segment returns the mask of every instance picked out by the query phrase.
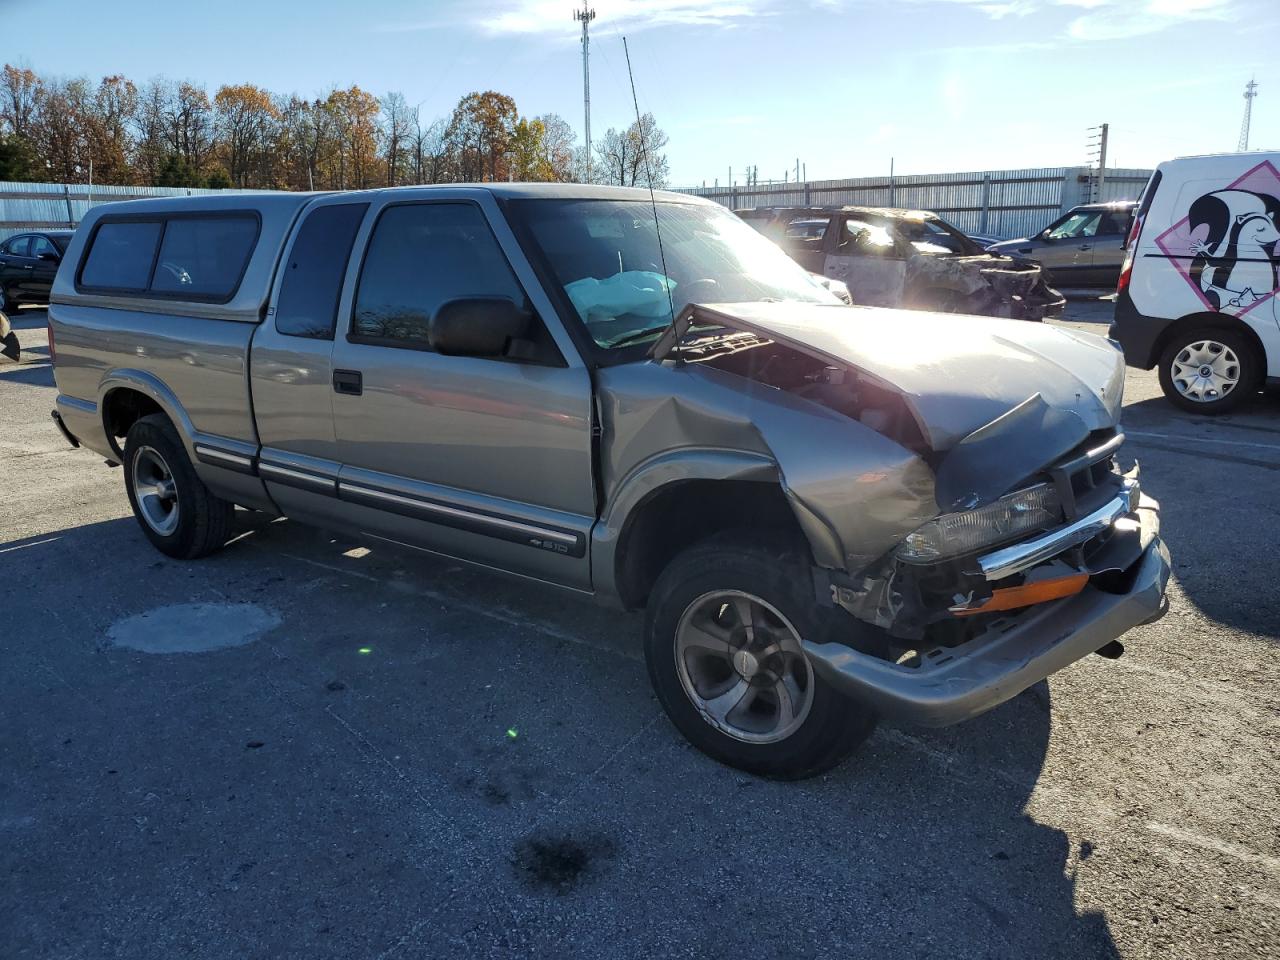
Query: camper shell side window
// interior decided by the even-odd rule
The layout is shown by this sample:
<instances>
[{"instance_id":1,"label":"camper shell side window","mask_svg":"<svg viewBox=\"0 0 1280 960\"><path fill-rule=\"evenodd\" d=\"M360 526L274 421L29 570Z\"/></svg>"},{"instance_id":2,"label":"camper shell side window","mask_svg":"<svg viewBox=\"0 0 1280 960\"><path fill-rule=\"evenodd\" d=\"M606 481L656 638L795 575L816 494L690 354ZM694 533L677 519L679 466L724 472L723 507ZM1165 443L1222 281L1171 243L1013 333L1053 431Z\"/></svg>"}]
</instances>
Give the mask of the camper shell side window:
<instances>
[{"instance_id":1,"label":"camper shell side window","mask_svg":"<svg viewBox=\"0 0 1280 960\"><path fill-rule=\"evenodd\" d=\"M254 210L224 211L105 217L95 225L75 277L76 292L83 293L226 304L236 295L262 232L260 215Z\"/></svg>"}]
</instances>

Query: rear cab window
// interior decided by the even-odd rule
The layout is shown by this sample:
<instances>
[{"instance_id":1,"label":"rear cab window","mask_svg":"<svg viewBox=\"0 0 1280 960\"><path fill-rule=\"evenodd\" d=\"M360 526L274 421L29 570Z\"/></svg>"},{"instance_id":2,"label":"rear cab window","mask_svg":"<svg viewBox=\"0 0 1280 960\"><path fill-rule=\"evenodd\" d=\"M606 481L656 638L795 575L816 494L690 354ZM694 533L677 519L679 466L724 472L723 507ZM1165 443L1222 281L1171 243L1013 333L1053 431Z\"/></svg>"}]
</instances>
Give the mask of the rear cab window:
<instances>
[{"instance_id":1,"label":"rear cab window","mask_svg":"<svg viewBox=\"0 0 1280 960\"><path fill-rule=\"evenodd\" d=\"M356 234L368 208L368 203L322 205L307 215L289 252L275 313L276 331L283 335L316 339L333 339L343 281Z\"/></svg>"},{"instance_id":2,"label":"rear cab window","mask_svg":"<svg viewBox=\"0 0 1280 960\"><path fill-rule=\"evenodd\" d=\"M77 279L77 289L87 292L224 303L234 297L254 249L259 231L258 215L250 212L160 216L155 218L101 221L95 229Z\"/></svg>"}]
</instances>

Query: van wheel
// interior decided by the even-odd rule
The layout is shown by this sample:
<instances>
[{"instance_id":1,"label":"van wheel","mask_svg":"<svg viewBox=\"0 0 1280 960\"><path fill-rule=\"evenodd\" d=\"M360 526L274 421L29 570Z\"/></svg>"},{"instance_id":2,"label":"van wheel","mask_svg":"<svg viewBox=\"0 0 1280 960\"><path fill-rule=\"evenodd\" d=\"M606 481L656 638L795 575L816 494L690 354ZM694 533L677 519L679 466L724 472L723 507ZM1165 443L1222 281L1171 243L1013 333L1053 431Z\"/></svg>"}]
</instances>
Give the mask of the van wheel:
<instances>
[{"instance_id":1,"label":"van wheel","mask_svg":"<svg viewBox=\"0 0 1280 960\"><path fill-rule=\"evenodd\" d=\"M151 414L136 421L128 431L124 452L124 471L126 490L134 513L144 533L155 547L167 555L179 559L197 559L221 548L229 537L235 506L211 493L196 474L176 429L164 414Z\"/></svg>"},{"instance_id":2,"label":"van wheel","mask_svg":"<svg viewBox=\"0 0 1280 960\"><path fill-rule=\"evenodd\" d=\"M652 590L646 617L645 653L652 684L670 719L691 744L718 761L762 776L799 780L835 767L871 734L876 720L872 711L842 695L816 675L801 647L802 636L817 636L822 630L822 612L813 598L808 570L801 560L785 552L715 540L688 549L667 566Z\"/></svg>"},{"instance_id":3,"label":"van wheel","mask_svg":"<svg viewBox=\"0 0 1280 960\"><path fill-rule=\"evenodd\" d=\"M1159 361L1159 378L1164 395L1177 406L1190 412L1213 415L1227 412L1257 390L1262 374L1261 359L1251 342L1238 332L1224 328L1206 327L1179 334L1168 344Z\"/></svg>"},{"instance_id":4,"label":"van wheel","mask_svg":"<svg viewBox=\"0 0 1280 960\"><path fill-rule=\"evenodd\" d=\"M0 300L2 300L2 305L0 309L7 313L16 314L19 309L19 305L18 301L12 298L6 289L0 295Z\"/></svg>"}]
</instances>

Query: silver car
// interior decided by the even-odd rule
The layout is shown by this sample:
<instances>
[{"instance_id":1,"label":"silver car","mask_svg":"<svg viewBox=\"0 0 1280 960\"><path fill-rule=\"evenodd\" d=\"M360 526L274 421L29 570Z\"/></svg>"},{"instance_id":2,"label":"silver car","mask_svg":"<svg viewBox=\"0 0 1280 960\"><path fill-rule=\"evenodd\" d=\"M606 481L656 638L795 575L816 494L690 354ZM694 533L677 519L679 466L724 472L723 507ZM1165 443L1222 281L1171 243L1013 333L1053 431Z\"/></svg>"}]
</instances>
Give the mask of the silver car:
<instances>
[{"instance_id":1,"label":"silver car","mask_svg":"<svg viewBox=\"0 0 1280 960\"><path fill-rule=\"evenodd\" d=\"M1098 287L1115 289L1124 259L1124 242L1131 225L1136 202L1126 201L1104 204L1087 204L1074 207L1035 236L993 243L986 248L989 252L1018 257L1039 263L1049 273L1049 282L1064 288Z\"/></svg>"},{"instance_id":2,"label":"silver car","mask_svg":"<svg viewBox=\"0 0 1280 960\"><path fill-rule=\"evenodd\" d=\"M1091 652L1119 655L1118 635L1161 614L1169 566L1155 503L1118 464L1123 362L1106 339L1037 325L846 306L767 240L718 205L684 195L586 186L506 184L393 189L333 195L245 195L140 201L94 208L73 239L53 289L49 335L59 393L54 417L67 439L123 467L124 486L143 535L166 555L192 560L222 547L234 533L235 505L462 559L610 605L646 610L643 644L653 685L676 728L713 758L763 775L802 778L833 766L865 739L878 718L939 725L975 716Z\"/></svg>"}]
</instances>

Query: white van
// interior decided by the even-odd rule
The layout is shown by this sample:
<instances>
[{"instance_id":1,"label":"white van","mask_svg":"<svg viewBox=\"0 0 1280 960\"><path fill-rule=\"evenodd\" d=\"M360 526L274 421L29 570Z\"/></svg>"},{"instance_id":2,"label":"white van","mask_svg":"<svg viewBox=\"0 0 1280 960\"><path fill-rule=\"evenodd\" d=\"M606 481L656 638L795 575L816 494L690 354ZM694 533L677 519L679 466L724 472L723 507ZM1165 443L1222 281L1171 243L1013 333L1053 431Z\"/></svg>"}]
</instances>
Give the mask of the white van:
<instances>
[{"instance_id":1,"label":"white van","mask_svg":"<svg viewBox=\"0 0 1280 960\"><path fill-rule=\"evenodd\" d=\"M1112 338L1122 344L1128 365L1148 369L1157 366L1164 394L1182 409L1205 414L1224 413L1280 375L1280 153L1255 152L1180 158L1159 165L1142 196L1127 245L1128 251L1119 281Z\"/></svg>"}]
</instances>

